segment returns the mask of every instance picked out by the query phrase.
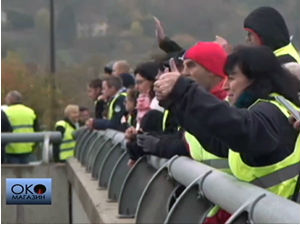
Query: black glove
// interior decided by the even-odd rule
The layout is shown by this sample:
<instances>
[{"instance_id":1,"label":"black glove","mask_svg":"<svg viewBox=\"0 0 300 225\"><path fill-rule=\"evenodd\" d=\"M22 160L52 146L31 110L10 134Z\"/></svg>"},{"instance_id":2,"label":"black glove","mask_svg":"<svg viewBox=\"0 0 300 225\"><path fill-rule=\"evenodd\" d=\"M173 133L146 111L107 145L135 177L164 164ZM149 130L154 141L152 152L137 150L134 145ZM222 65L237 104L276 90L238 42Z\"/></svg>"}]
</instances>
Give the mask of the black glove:
<instances>
[{"instance_id":1,"label":"black glove","mask_svg":"<svg viewBox=\"0 0 300 225\"><path fill-rule=\"evenodd\" d=\"M147 153L155 153L157 148L157 145L160 140L159 138L150 135L144 134L138 134L137 137L137 145L144 149L142 150Z\"/></svg>"}]
</instances>

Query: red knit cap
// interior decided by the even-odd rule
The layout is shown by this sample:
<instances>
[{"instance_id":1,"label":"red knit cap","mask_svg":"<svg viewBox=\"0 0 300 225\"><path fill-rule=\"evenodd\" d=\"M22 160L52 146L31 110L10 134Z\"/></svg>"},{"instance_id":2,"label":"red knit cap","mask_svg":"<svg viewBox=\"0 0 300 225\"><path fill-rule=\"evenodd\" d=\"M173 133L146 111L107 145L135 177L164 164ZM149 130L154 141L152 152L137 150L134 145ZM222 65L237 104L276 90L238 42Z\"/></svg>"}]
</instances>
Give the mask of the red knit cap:
<instances>
[{"instance_id":1,"label":"red knit cap","mask_svg":"<svg viewBox=\"0 0 300 225\"><path fill-rule=\"evenodd\" d=\"M227 58L228 55L224 49L218 43L212 42L199 42L194 46L187 50L184 57L186 59L190 59L196 62L210 71L216 75L220 76L220 77L224 78L218 85L211 90L211 93L221 100L223 100L227 97L227 93L224 89L223 87L227 79L227 75L224 72L224 68Z\"/></svg>"},{"instance_id":2,"label":"red knit cap","mask_svg":"<svg viewBox=\"0 0 300 225\"><path fill-rule=\"evenodd\" d=\"M227 57L227 53L226 52L218 43L212 42L199 42L194 46L187 50L184 57L186 59L190 59L196 62L215 74L224 78L228 77L227 76L224 72L224 68L226 61Z\"/></svg>"}]
</instances>

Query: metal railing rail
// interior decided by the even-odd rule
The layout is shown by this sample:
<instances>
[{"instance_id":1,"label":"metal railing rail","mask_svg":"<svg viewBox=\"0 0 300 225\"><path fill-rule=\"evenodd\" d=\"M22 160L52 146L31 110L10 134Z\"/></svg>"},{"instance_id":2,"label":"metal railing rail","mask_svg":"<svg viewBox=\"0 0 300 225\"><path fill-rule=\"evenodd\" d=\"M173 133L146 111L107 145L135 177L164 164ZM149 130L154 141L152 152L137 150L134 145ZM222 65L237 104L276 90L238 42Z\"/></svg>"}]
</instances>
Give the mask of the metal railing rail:
<instances>
[{"instance_id":1,"label":"metal railing rail","mask_svg":"<svg viewBox=\"0 0 300 225\"><path fill-rule=\"evenodd\" d=\"M300 205L270 192L257 186L244 182L238 180L234 177L206 165L193 160L187 157L174 157L165 165L165 169L167 169L169 178L173 179L177 182L185 186L189 189L192 186L196 187L198 196L198 201L202 199L207 199L232 214L226 223L233 223L241 221L245 222L256 223L300 223ZM180 202L180 198L179 198L170 210L164 223L176 222L171 219L172 214ZM147 162L152 165L153 159L151 159ZM180 197L184 194L183 192Z\"/></svg>"},{"instance_id":2,"label":"metal railing rail","mask_svg":"<svg viewBox=\"0 0 300 225\"><path fill-rule=\"evenodd\" d=\"M99 181L104 177L106 182L109 175L108 184L109 194L108 198L113 201L119 200L119 217L136 217L136 223L201 223L213 205L217 205L232 214L226 223L300 223L300 205L272 193L255 185L237 180L236 178L211 167L193 160L187 157L175 157L169 160L151 156L145 156L141 158L136 162L135 166L129 169L125 166L128 159L128 154L123 152L122 148L115 149L120 152L115 152L113 147L117 136L111 131L104 131L104 136L100 135L97 139L97 144L89 149L85 146L93 132L90 132L85 138L80 138L82 154L87 154L85 166L91 166L90 172L107 171L100 177L96 176ZM89 163L89 158L94 159L93 163ZM112 166L115 160L115 167ZM102 166L100 171L100 161ZM107 172L111 171L110 176ZM100 137L106 137L99 140ZM79 160L84 158L78 157ZM119 168L123 168L121 172Z\"/></svg>"},{"instance_id":3,"label":"metal railing rail","mask_svg":"<svg viewBox=\"0 0 300 225\"><path fill-rule=\"evenodd\" d=\"M60 143L62 138L61 133L56 131L57 132L49 131L44 131L46 132L25 133L1 133L1 141L4 143L9 143L14 142L12 143L25 142L43 142L42 158L42 162L49 163L53 156L52 148L53 150L53 144Z\"/></svg>"}]
</instances>

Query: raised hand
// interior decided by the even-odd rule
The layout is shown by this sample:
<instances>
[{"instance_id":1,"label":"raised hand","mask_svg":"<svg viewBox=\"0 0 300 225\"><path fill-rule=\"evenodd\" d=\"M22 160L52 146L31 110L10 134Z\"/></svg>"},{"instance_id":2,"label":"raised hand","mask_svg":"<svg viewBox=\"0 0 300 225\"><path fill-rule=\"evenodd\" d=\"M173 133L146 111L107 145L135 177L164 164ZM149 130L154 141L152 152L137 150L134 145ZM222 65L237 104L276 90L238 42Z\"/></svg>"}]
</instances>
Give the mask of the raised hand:
<instances>
[{"instance_id":1,"label":"raised hand","mask_svg":"<svg viewBox=\"0 0 300 225\"><path fill-rule=\"evenodd\" d=\"M155 28L155 33L158 43L158 44L164 40L166 36L164 30L160 21L157 17L153 16L154 22L155 20L155 24L156 30Z\"/></svg>"},{"instance_id":2,"label":"raised hand","mask_svg":"<svg viewBox=\"0 0 300 225\"><path fill-rule=\"evenodd\" d=\"M156 96L158 100L162 100L164 99L170 94L174 87L177 81L180 76L180 74L176 66L175 62L173 58L171 58L169 62L171 71L170 72L166 71L165 72L164 74L160 75L159 79L154 83L154 90L156 94Z\"/></svg>"},{"instance_id":3,"label":"raised hand","mask_svg":"<svg viewBox=\"0 0 300 225\"><path fill-rule=\"evenodd\" d=\"M216 35L216 37L215 42L221 45L225 50L228 54L232 52L232 47L230 43L224 38L220 36Z\"/></svg>"}]
</instances>

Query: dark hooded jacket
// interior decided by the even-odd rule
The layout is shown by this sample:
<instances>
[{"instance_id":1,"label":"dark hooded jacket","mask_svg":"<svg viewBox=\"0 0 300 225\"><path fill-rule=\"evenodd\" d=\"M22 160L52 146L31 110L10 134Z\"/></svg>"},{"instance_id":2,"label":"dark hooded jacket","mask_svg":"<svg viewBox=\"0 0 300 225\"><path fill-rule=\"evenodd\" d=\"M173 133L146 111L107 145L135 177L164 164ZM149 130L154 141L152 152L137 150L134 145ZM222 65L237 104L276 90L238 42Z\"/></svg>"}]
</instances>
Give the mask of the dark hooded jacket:
<instances>
[{"instance_id":1,"label":"dark hooded jacket","mask_svg":"<svg viewBox=\"0 0 300 225\"><path fill-rule=\"evenodd\" d=\"M244 27L245 29L255 33L260 39L263 45L270 47L274 51L287 45L290 43L290 37L288 29L284 19L278 11L271 7L260 7L253 11L245 18L244 23ZM293 62L297 62L291 55L287 54L277 57L281 63Z\"/></svg>"}]
</instances>

